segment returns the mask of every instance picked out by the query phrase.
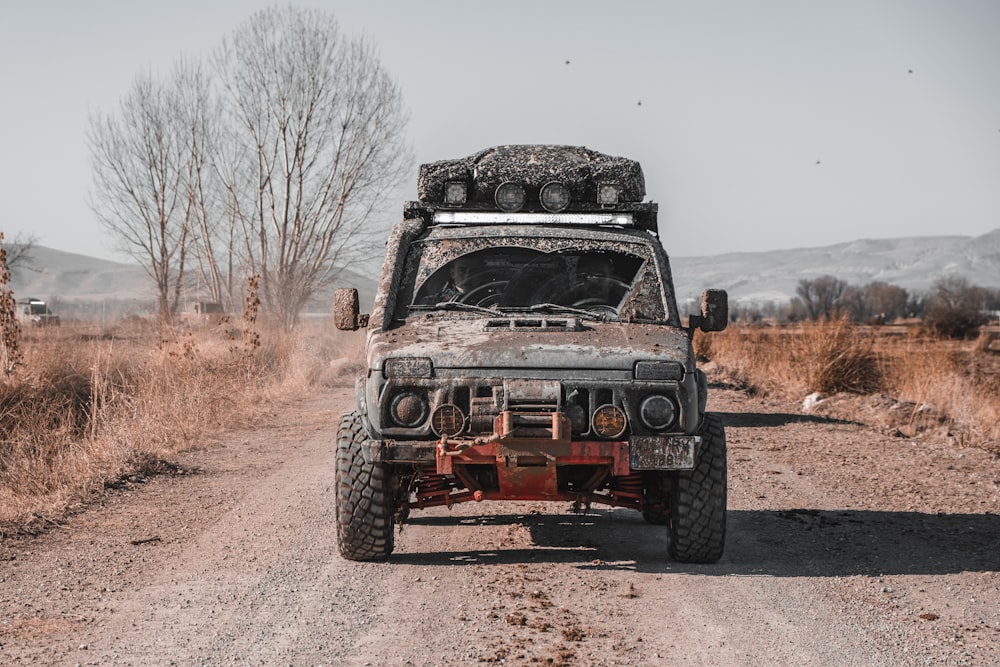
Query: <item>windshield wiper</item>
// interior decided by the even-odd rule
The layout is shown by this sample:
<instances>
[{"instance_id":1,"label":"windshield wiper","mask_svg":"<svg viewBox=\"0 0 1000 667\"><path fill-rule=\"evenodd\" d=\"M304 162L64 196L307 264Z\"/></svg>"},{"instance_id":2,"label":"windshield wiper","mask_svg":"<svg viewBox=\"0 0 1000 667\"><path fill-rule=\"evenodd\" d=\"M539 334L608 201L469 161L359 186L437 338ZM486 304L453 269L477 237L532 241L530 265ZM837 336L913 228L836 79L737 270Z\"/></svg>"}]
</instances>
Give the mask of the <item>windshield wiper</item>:
<instances>
[{"instance_id":1,"label":"windshield wiper","mask_svg":"<svg viewBox=\"0 0 1000 667\"><path fill-rule=\"evenodd\" d=\"M499 310L456 301L450 301L446 302L441 302L434 304L412 304L408 307L411 311L416 310L442 310L449 311L478 312L487 314L493 316L499 316L504 315Z\"/></svg>"},{"instance_id":2,"label":"windshield wiper","mask_svg":"<svg viewBox=\"0 0 1000 667\"><path fill-rule=\"evenodd\" d=\"M609 321L612 319L610 313L595 312L568 306L552 303L541 303L534 304L527 308L527 312L550 312L560 314L572 314L580 316L587 319L601 321Z\"/></svg>"}]
</instances>

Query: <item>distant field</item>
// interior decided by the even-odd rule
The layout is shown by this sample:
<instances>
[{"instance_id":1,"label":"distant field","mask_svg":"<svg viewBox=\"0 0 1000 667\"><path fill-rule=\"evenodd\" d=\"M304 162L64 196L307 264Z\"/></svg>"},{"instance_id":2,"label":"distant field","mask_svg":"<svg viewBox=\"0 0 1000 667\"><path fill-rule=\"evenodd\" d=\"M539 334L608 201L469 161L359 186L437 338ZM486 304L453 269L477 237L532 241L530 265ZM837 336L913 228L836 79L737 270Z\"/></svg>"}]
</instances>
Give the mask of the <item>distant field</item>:
<instances>
[{"instance_id":1,"label":"distant field","mask_svg":"<svg viewBox=\"0 0 1000 667\"><path fill-rule=\"evenodd\" d=\"M801 400L813 392L828 397L838 395L839 412L849 417L852 404L855 410L875 410L879 400L860 400L865 397L880 397L883 408L897 411L894 420L887 415L872 417L895 425L904 435L934 429L958 442L1000 453L1000 327L984 328L976 341L940 340L920 335L916 326L860 326L841 321L787 327L733 326L720 334L697 335L696 350L720 366L725 376L751 389Z\"/></svg>"}]
</instances>

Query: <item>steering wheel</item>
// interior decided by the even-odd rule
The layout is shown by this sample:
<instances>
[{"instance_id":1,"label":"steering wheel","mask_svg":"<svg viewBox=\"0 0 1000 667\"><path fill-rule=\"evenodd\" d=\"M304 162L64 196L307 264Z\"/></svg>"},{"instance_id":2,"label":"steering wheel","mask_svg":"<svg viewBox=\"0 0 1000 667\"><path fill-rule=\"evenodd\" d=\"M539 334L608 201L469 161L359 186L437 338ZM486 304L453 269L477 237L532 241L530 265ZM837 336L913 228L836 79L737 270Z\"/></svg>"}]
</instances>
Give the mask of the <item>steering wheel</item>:
<instances>
[{"instance_id":1,"label":"steering wheel","mask_svg":"<svg viewBox=\"0 0 1000 667\"><path fill-rule=\"evenodd\" d=\"M553 302L583 309L617 313L617 306L629 291L630 285L620 279L603 276L592 276L577 281L555 294L552 299Z\"/></svg>"},{"instance_id":2,"label":"steering wheel","mask_svg":"<svg viewBox=\"0 0 1000 667\"><path fill-rule=\"evenodd\" d=\"M494 281L485 283L474 288L465 293L458 296L455 300L462 303L476 305L482 307L491 307L498 304L507 285L507 281L501 280Z\"/></svg>"}]
</instances>

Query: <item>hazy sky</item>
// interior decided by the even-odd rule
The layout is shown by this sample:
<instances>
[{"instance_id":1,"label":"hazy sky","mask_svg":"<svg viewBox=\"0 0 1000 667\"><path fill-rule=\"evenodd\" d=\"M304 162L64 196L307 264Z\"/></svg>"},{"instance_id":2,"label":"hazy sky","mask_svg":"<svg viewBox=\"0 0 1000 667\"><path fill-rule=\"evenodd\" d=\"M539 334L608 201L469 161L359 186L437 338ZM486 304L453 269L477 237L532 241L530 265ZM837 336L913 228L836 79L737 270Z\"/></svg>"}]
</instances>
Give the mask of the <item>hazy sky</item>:
<instances>
[{"instance_id":1,"label":"hazy sky","mask_svg":"<svg viewBox=\"0 0 1000 667\"><path fill-rule=\"evenodd\" d=\"M368 35L400 85L411 116L409 135L418 162L464 156L487 146L506 143L578 144L642 162L649 198L660 203L663 240L670 254L685 256L823 245L856 239L941 234L978 235L1000 226L1000 2L989 0L642 2L522 2L313 0L295 5L332 11L346 33ZM21 231L36 236L41 246L123 260L87 205L91 182L86 130L93 111L114 111L140 70L166 75L178 57L206 57L231 30L258 9L275 3L252 0L68 1L0 0L0 229L10 237ZM399 192L399 204L415 196L415 173Z\"/></svg>"}]
</instances>

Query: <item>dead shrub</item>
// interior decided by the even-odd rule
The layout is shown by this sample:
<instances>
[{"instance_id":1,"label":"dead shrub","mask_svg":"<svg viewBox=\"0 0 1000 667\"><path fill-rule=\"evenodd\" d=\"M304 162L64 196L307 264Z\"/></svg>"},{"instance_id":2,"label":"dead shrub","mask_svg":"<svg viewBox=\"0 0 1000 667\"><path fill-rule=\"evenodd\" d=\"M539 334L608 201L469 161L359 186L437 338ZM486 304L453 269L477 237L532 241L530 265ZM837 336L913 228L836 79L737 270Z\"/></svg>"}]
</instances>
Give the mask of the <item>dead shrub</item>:
<instances>
[{"instance_id":1,"label":"dead shrub","mask_svg":"<svg viewBox=\"0 0 1000 667\"><path fill-rule=\"evenodd\" d=\"M936 337L952 339L968 339L976 336L981 326L987 324L988 318L984 313L986 302L989 298L988 291L983 288L970 284L966 278L958 276L939 277L932 288L923 322L929 334Z\"/></svg>"},{"instance_id":2,"label":"dead shrub","mask_svg":"<svg viewBox=\"0 0 1000 667\"><path fill-rule=\"evenodd\" d=\"M107 484L136 474L154 472L179 451L208 443L225 430L249 425L273 413L260 407L274 405L331 383L332 360L344 353L347 342L325 334L323 328L304 326L293 335L252 322L235 345L228 331L212 330L162 332L130 330L127 338L93 336L66 326L50 331L42 331L23 342L24 360L18 373L0 381L0 534L29 528L40 517L57 518L67 508L103 490Z\"/></svg>"},{"instance_id":3,"label":"dead shrub","mask_svg":"<svg viewBox=\"0 0 1000 667\"><path fill-rule=\"evenodd\" d=\"M863 394L885 393L914 407L913 416L934 414L958 442L1000 452L1000 356L984 350L981 341L973 344L909 335L878 334L882 330L854 325L844 320L803 325L799 328L755 326L732 326L723 333L696 335L694 348L714 361L720 376L755 390L797 400L813 390L829 394L844 392Z\"/></svg>"},{"instance_id":4,"label":"dead shrub","mask_svg":"<svg viewBox=\"0 0 1000 667\"><path fill-rule=\"evenodd\" d=\"M950 433L960 444L975 446L1000 453L1000 360L990 353L979 352L976 345L950 343L946 341L925 340L911 341L892 350L886 365L889 389L895 396L941 415Z\"/></svg>"},{"instance_id":5,"label":"dead shrub","mask_svg":"<svg viewBox=\"0 0 1000 667\"><path fill-rule=\"evenodd\" d=\"M10 271L7 265L7 253L3 245L4 235L0 231L0 367L7 376L11 375L20 363L22 357L20 343L21 334L16 312L16 301L9 284L11 277Z\"/></svg>"},{"instance_id":6,"label":"dead shrub","mask_svg":"<svg viewBox=\"0 0 1000 667\"><path fill-rule=\"evenodd\" d=\"M714 355L714 346L723 333L714 333L708 334L696 329L692 341L693 350L696 356L711 359ZM726 331L731 331L735 327L731 326Z\"/></svg>"},{"instance_id":7,"label":"dead shrub","mask_svg":"<svg viewBox=\"0 0 1000 667\"><path fill-rule=\"evenodd\" d=\"M790 396L817 391L825 393L869 393L881 390L883 379L879 359L874 349L874 341L847 319L804 324L796 329L761 326L731 327L721 334L695 335L695 351L716 361L730 379L759 390Z\"/></svg>"},{"instance_id":8,"label":"dead shrub","mask_svg":"<svg viewBox=\"0 0 1000 667\"><path fill-rule=\"evenodd\" d=\"M861 329L846 319L837 320L805 325L801 339L802 348L798 353L802 368L806 369L810 390L831 394L843 392L859 394L867 394L879 391L883 388L883 377L879 362L874 350L874 337L864 334Z\"/></svg>"},{"instance_id":9,"label":"dead shrub","mask_svg":"<svg viewBox=\"0 0 1000 667\"><path fill-rule=\"evenodd\" d=\"M924 322L928 334L936 337L948 339L967 339L975 337L980 327L987 323L987 318L978 310L972 307L958 308L930 307L925 315Z\"/></svg>"}]
</instances>

